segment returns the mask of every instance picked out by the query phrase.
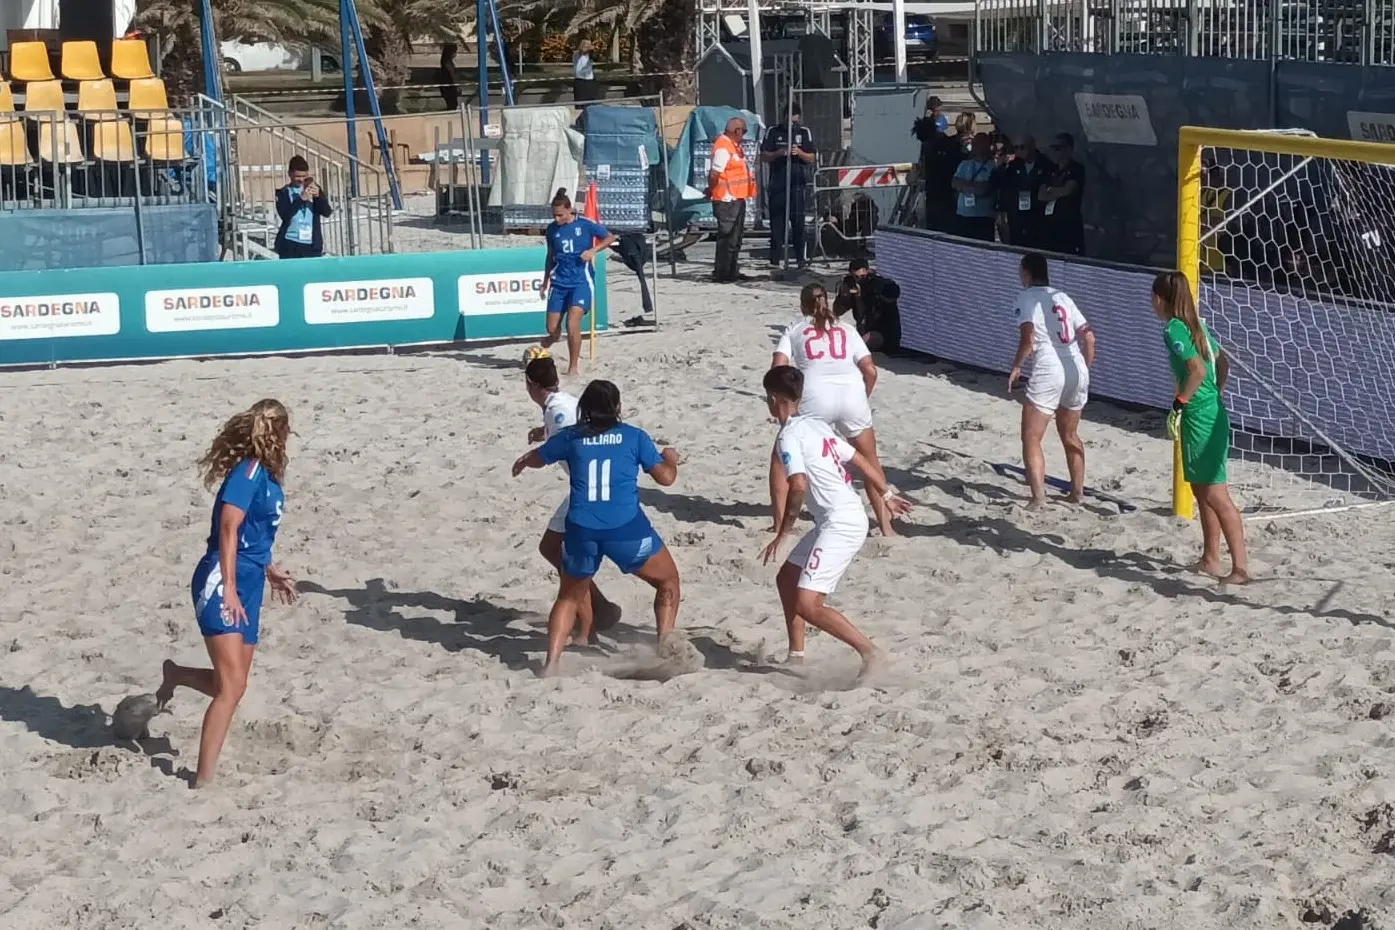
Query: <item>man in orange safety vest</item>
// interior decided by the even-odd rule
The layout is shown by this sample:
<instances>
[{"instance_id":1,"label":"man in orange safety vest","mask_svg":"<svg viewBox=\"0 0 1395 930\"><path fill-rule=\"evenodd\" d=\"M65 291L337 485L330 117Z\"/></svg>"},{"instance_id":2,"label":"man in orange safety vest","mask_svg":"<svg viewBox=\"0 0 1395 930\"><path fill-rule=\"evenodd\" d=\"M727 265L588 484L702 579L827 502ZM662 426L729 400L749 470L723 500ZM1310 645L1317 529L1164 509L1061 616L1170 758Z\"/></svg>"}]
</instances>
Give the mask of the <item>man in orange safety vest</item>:
<instances>
[{"instance_id":1,"label":"man in orange safety vest","mask_svg":"<svg viewBox=\"0 0 1395 930\"><path fill-rule=\"evenodd\" d=\"M746 121L738 116L728 120L724 131L714 142L708 180L708 193L718 228L717 249L713 280L720 283L742 280L738 265L743 236L747 202L756 196L756 186L742 147L747 130Z\"/></svg>"}]
</instances>

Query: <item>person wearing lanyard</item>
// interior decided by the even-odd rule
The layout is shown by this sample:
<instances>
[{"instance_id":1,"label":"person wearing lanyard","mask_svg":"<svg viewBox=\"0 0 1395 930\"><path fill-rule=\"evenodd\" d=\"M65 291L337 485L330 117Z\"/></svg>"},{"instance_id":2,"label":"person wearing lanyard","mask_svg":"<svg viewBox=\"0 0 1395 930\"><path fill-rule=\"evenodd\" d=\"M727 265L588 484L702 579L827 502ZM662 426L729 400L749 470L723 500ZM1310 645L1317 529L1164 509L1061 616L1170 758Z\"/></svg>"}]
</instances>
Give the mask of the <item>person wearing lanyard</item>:
<instances>
[{"instance_id":1,"label":"person wearing lanyard","mask_svg":"<svg viewBox=\"0 0 1395 930\"><path fill-rule=\"evenodd\" d=\"M991 242L995 236L995 217L992 181L995 166L990 156L990 147L988 135L981 133L974 136L969 157L956 168L953 186L958 195L956 211L959 219L959 236Z\"/></svg>"},{"instance_id":2,"label":"person wearing lanyard","mask_svg":"<svg viewBox=\"0 0 1395 930\"><path fill-rule=\"evenodd\" d=\"M289 183L276 192L276 207L281 223L275 241L275 251L281 259L320 257L325 253L321 221L333 212L328 199L310 174L308 163L301 155L291 157L288 166Z\"/></svg>"},{"instance_id":3,"label":"person wearing lanyard","mask_svg":"<svg viewBox=\"0 0 1395 930\"><path fill-rule=\"evenodd\" d=\"M1043 217L1043 245L1053 251L1081 255L1084 251L1084 240L1082 202L1085 179L1084 167L1073 158L1074 151L1073 136L1067 133L1060 133L1051 147L1051 155L1055 165L1050 174L1050 180L1039 191L1039 199L1044 202Z\"/></svg>"},{"instance_id":4,"label":"person wearing lanyard","mask_svg":"<svg viewBox=\"0 0 1395 930\"><path fill-rule=\"evenodd\" d=\"M769 167L769 180L766 187L769 200L771 231L770 265L775 266L781 263L788 233L791 261L800 266L805 265L805 215L809 175L816 158L812 132L801 123L801 110L797 103L792 106L790 126L779 124L769 130L761 147L761 158Z\"/></svg>"},{"instance_id":5,"label":"person wearing lanyard","mask_svg":"<svg viewBox=\"0 0 1395 930\"><path fill-rule=\"evenodd\" d=\"M1013 245L1029 248L1041 248L1041 228L1044 204L1037 198L1037 192L1049 179L1049 169L1045 159L1038 150L1034 138L1028 134L1015 146L1014 157L1003 173L1003 193L1001 207L1007 218L1008 241Z\"/></svg>"}]
</instances>

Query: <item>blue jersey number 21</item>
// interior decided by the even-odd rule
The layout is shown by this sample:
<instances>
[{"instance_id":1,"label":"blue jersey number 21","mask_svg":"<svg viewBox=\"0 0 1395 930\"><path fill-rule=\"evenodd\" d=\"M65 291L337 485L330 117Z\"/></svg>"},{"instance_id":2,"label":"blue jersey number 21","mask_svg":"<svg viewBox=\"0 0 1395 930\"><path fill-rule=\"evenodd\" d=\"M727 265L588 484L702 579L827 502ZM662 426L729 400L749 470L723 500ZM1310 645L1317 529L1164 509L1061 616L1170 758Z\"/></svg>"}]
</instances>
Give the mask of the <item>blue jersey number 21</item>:
<instances>
[{"instance_id":1,"label":"blue jersey number 21","mask_svg":"<svg viewBox=\"0 0 1395 930\"><path fill-rule=\"evenodd\" d=\"M587 502L608 502L611 498L610 488L611 476L611 460L607 458L603 460L592 460L588 463L587 472Z\"/></svg>"}]
</instances>

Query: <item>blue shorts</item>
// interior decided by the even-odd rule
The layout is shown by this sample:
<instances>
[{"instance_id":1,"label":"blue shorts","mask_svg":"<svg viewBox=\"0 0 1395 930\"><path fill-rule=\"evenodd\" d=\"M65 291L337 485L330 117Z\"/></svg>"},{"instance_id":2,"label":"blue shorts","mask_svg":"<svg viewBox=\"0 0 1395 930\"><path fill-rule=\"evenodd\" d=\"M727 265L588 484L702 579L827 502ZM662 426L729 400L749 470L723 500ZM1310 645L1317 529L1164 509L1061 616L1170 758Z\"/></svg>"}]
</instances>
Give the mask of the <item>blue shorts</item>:
<instances>
[{"instance_id":1,"label":"blue shorts","mask_svg":"<svg viewBox=\"0 0 1395 930\"><path fill-rule=\"evenodd\" d=\"M561 560L563 572L571 578L586 579L594 577L599 570L603 559L609 559L623 574L633 574L642 569L649 559L664 548L663 542L656 532L646 526L647 534L637 538L596 538L588 534L576 532L575 528L569 527L563 538Z\"/></svg>"},{"instance_id":2,"label":"blue shorts","mask_svg":"<svg viewBox=\"0 0 1395 930\"><path fill-rule=\"evenodd\" d=\"M240 634L247 645L256 645L259 640L259 618L266 584L265 569L257 566L238 564L236 593L247 615L246 623L230 626L221 615L223 604L223 581L219 562L205 559L196 569L191 584L195 612L201 634L206 637L230 634Z\"/></svg>"},{"instance_id":3,"label":"blue shorts","mask_svg":"<svg viewBox=\"0 0 1395 930\"><path fill-rule=\"evenodd\" d=\"M553 283L548 294L547 311L549 315L564 313L574 307L580 307L584 315L590 312L594 297L594 287L590 282L572 285L557 283Z\"/></svg>"}]
</instances>

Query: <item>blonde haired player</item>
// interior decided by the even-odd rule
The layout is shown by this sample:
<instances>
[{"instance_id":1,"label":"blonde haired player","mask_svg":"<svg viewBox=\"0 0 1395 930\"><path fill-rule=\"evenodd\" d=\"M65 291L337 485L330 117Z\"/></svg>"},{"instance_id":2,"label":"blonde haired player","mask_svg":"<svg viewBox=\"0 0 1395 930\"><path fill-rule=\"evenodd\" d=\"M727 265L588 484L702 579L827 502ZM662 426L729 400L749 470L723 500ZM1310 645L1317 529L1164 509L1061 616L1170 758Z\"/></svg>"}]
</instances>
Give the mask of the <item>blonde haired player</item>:
<instances>
[{"instance_id":1,"label":"blonde haired player","mask_svg":"<svg viewBox=\"0 0 1395 930\"><path fill-rule=\"evenodd\" d=\"M769 412L782 424L776 450L788 485L782 520L762 556L767 565L775 557L807 501L816 526L798 542L781 567L776 580L786 620L790 662L803 661L806 621L855 649L862 660L862 678L873 670L881 657L877 648L842 614L824 603L868 537L868 519L860 497L852 487L848 465L860 471L870 492L876 493L888 512L899 515L909 512L910 505L890 491L880 466L833 432L829 425L817 417L799 414L804 383L802 372L788 365L770 368L763 380Z\"/></svg>"},{"instance_id":2,"label":"blonde haired player","mask_svg":"<svg viewBox=\"0 0 1395 930\"><path fill-rule=\"evenodd\" d=\"M1054 414L1067 462L1071 488L1068 500L1076 504L1083 500L1085 476L1085 452L1077 431L1088 396L1090 368L1095 357L1095 336L1082 312L1064 291L1050 286L1047 259L1039 253L1029 253L1021 259L1020 280L1023 287L1015 309L1020 341L1009 374L1008 388L1011 393L1029 354L1033 364L1022 409L1021 432L1024 464L1031 495L1028 507L1040 507L1045 501L1046 467L1042 444L1048 423Z\"/></svg>"},{"instance_id":3,"label":"blonde haired player","mask_svg":"<svg viewBox=\"0 0 1395 930\"><path fill-rule=\"evenodd\" d=\"M791 365L803 374L803 390L799 414L819 417L842 434L853 447L880 471L870 401L879 374L870 352L855 327L841 323L830 305L823 285L809 283L800 294L802 318L790 324L780 338L772 358L772 368ZM770 488L775 528L781 525L787 490L784 473L773 450L770 465ZM883 536L895 536L891 514L869 487L868 496Z\"/></svg>"},{"instance_id":4,"label":"blonde haired player","mask_svg":"<svg viewBox=\"0 0 1395 930\"><path fill-rule=\"evenodd\" d=\"M540 443L551 438L564 429L577 425L579 399L561 390L555 361L544 352L528 361L525 371L526 385L529 396L542 410L543 425L530 430L527 437L529 443ZM589 642L594 630L604 631L620 620L621 608L607 600L592 580L588 596L584 597L578 607L579 628L576 639L582 643ZM560 573L562 569L562 549L570 496L562 500L550 520L538 546L539 553Z\"/></svg>"}]
</instances>

